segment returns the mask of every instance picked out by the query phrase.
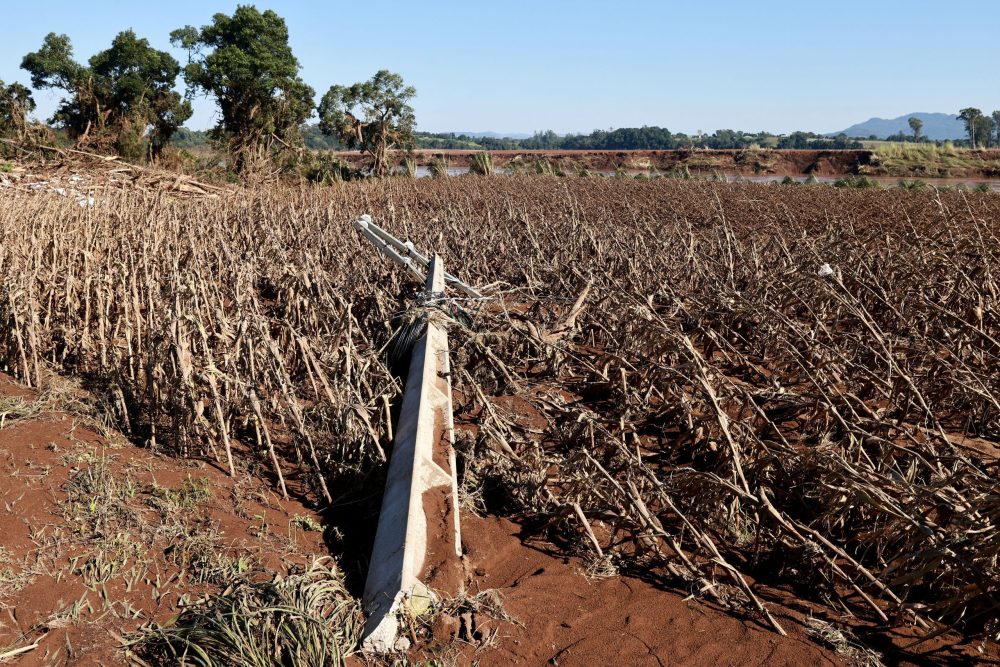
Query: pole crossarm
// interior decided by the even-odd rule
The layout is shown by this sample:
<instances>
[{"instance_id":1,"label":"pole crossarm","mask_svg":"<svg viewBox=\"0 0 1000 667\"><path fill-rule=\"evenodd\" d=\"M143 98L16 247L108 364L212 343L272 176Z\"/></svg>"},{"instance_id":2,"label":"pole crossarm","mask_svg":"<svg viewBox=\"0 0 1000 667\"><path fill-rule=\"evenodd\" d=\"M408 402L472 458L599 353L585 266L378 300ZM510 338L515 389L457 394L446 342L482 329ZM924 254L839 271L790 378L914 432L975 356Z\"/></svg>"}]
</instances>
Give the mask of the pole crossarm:
<instances>
[{"instance_id":1,"label":"pole crossarm","mask_svg":"<svg viewBox=\"0 0 1000 667\"><path fill-rule=\"evenodd\" d=\"M408 241L404 242L374 224L370 215L364 214L352 224L381 251L393 261L407 270L422 283L426 280L418 265L429 271L431 260L416 250L412 242ZM472 298L483 298L483 294L472 286L449 273L444 272L444 281Z\"/></svg>"}]
</instances>

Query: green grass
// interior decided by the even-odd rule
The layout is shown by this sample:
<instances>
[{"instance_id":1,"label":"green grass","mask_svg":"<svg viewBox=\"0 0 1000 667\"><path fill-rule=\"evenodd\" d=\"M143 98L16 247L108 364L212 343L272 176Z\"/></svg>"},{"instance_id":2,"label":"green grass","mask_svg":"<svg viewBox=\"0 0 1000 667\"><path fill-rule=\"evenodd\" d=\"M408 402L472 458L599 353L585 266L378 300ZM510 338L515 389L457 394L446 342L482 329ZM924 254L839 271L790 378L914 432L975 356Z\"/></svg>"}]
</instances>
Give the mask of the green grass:
<instances>
[{"instance_id":1,"label":"green grass","mask_svg":"<svg viewBox=\"0 0 1000 667\"><path fill-rule=\"evenodd\" d=\"M868 142L876 145L871 147L878 156L884 159L906 158L911 159L935 160L947 157L966 157L972 152L968 149L961 149L956 147L950 141L939 145L927 143L886 142Z\"/></svg>"},{"instance_id":2,"label":"green grass","mask_svg":"<svg viewBox=\"0 0 1000 667\"><path fill-rule=\"evenodd\" d=\"M351 167L330 153L322 151L307 151L302 158L298 168L303 177L310 182L327 185L342 182L351 178L353 174Z\"/></svg>"},{"instance_id":3,"label":"green grass","mask_svg":"<svg viewBox=\"0 0 1000 667\"><path fill-rule=\"evenodd\" d=\"M102 458L95 461L92 465L72 471L65 486L67 497L63 506L65 517L76 524L81 533L92 535L116 534L122 529L135 524L137 519L135 510L130 505L137 492L136 485L128 474L122 473L120 477L115 475L110 469L106 460Z\"/></svg>"},{"instance_id":4,"label":"green grass","mask_svg":"<svg viewBox=\"0 0 1000 667\"><path fill-rule=\"evenodd\" d=\"M192 509L214 496L210 486L210 481L207 477L203 477L198 480L193 480L190 476L181 483L179 488L173 489L153 484L152 495L166 501L177 508L187 510Z\"/></svg>"},{"instance_id":5,"label":"green grass","mask_svg":"<svg viewBox=\"0 0 1000 667\"><path fill-rule=\"evenodd\" d=\"M893 149L899 146L906 147L904 146L914 145L909 142L900 142L884 140L861 140L862 145L865 150L879 150L888 148Z\"/></svg>"},{"instance_id":6,"label":"green grass","mask_svg":"<svg viewBox=\"0 0 1000 667\"><path fill-rule=\"evenodd\" d=\"M692 172L686 164L683 164L667 172L667 177L672 179L687 180L692 180Z\"/></svg>"},{"instance_id":7,"label":"green grass","mask_svg":"<svg viewBox=\"0 0 1000 667\"><path fill-rule=\"evenodd\" d=\"M869 165L862 165L862 173L877 175L941 177L954 177L969 176L971 172L1000 173L1000 160L984 158L978 153L966 148L958 148L949 142L939 145L927 143L869 142L873 151Z\"/></svg>"},{"instance_id":8,"label":"green grass","mask_svg":"<svg viewBox=\"0 0 1000 667\"><path fill-rule=\"evenodd\" d=\"M313 517L305 515L296 515L289 520L290 525L307 532L320 532L323 530L323 526Z\"/></svg>"},{"instance_id":9,"label":"green grass","mask_svg":"<svg viewBox=\"0 0 1000 667\"><path fill-rule=\"evenodd\" d=\"M221 586L232 586L244 581L246 575L259 565L259 561L251 554L246 553L234 555L227 553L221 542L219 533L215 529L197 525L188 526L178 525L170 539L170 546L165 553L168 562L179 568L180 572L179 580L186 580L199 584L212 583Z\"/></svg>"}]
</instances>

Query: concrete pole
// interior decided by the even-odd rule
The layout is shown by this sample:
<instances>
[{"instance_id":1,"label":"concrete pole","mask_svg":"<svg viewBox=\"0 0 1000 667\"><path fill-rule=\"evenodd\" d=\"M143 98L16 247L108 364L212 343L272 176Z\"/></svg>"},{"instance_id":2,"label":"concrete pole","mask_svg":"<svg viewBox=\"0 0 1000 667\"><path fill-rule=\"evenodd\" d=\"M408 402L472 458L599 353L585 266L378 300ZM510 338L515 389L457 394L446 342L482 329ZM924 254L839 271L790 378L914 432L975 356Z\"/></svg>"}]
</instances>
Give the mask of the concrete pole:
<instances>
[{"instance_id":1,"label":"concrete pole","mask_svg":"<svg viewBox=\"0 0 1000 667\"><path fill-rule=\"evenodd\" d=\"M454 438L447 331L440 312L428 310L426 331L414 347L404 393L363 600L366 622L363 634L363 650L385 653L408 646L408 640L401 636L401 615L423 613L435 599L434 590L442 590L450 594L460 592L464 579L455 469ZM433 294L443 294L445 284L443 262L437 254L430 261L426 289Z\"/></svg>"},{"instance_id":2,"label":"concrete pole","mask_svg":"<svg viewBox=\"0 0 1000 667\"><path fill-rule=\"evenodd\" d=\"M420 280L424 279L416 264L429 268L430 261L415 249L411 241L403 242L379 227L373 223L370 215L365 214L353 223L355 228L359 231L394 262L406 268ZM483 296L479 291L450 273L443 272L444 280L472 298L482 298Z\"/></svg>"}]
</instances>

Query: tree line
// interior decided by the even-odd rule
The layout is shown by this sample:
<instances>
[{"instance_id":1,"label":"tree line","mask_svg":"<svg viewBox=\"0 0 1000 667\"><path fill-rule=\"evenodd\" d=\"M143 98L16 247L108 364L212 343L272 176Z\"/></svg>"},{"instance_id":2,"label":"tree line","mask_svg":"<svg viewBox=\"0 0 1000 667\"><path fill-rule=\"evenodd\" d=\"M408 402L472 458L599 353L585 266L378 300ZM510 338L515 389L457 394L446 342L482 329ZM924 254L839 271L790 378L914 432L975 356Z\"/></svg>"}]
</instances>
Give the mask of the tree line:
<instances>
[{"instance_id":1,"label":"tree line","mask_svg":"<svg viewBox=\"0 0 1000 667\"><path fill-rule=\"evenodd\" d=\"M961 110L955 119L963 121L967 138L965 142L959 141L955 143L973 148L995 148L1000 147L1000 110L993 111L991 115L986 115L979 108L970 107ZM918 117L908 117L909 133L900 132L886 137L887 141L925 143L930 141L923 133L923 121ZM870 139L877 139L873 135Z\"/></svg>"},{"instance_id":2,"label":"tree line","mask_svg":"<svg viewBox=\"0 0 1000 667\"><path fill-rule=\"evenodd\" d=\"M485 150L673 150L691 148L720 149L744 149L754 147L789 149L861 149L863 144L842 134L830 137L808 132L794 132L788 135L777 135L766 132L753 133L723 129L710 134L687 135L683 133L672 133L665 127L646 126L639 128L622 128L610 130L596 130L589 134L576 134L558 135L554 131L536 132L532 137L521 139L486 137L475 137L450 133L415 133L416 145L422 148Z\"/></svg>"},{"instance_id":3,"label":"tree line","mask_svg":"<svg viewBox=\"0 0 1000 667\"><path fill-rule=\"evenodd\" d=\"M986 115L979 108L969 107L961 110L957 118L963 121L971 148L981 148L1000 147L1000 110L993 111L991 115Z\"/></svg>"},{"instance_id":4,"label":"tree line","mask_svg":"<svg viewBox=\"0 0 1000 667\"><path fill-rule=\"evenodd\" d=\"M792 149L859 149L863 147L861 143L842 134L828 137L808 132L795 132L789 135L777 135L765 132L753 133L730 130L719 130L710 135L690 136L657 127L625 128L608 131L599 130L587 135L559 135L550 130L523 139L447 133L413 132L413 147L426 150L445 149L488 151L511 150L674 150L694 148L723 149L771 148ZM305 124L300 129L305 147L316 150L342 150L347 147L338 141L337 137L324 134L316 124ZM211 140L210 132L180 128L171 140L172 144L183 149L207 145Z\"/></svg>"},{"instance_id":5,"label":"tree line","mask_svg":"<svg viewBox=\"0 0 1000 667\"><path fill-rule=\"evenodd\" d=\"M49 122L78 146L120 155L131 160L156 160L173 138L192 141L197 135L181 127L192 116L191 98L198 93L213 98L220 112L218 123L206 136L229 152L234 170L245 174L262 165L304 153L303 124L317 112L320 124L315 129L336 144L370 153L373 173L381 175L389 172L388 154L393 145L411 145L415 118L410 102L417 92L397 74L382 69L367 81L330 87L317 106L314 90L299 77L300 63L292 52L285 20L270 9L262 12L252 5L238 6L232 15L218 13L203 27L184 26L170 33L170 43L187 51L187 63L183 67L170 53L156 49L129 29L118 34L107 49L92 56L86 63L76 61L69 36L49 33L38 50L25 55L20 66L29 74L34 90L59 89L64 95ZM28 119L36 107L31 90L21 84L0 84L0 137L22 142L29 140L37 126ZM187 86L183 96L174 89L179 77Z\"/></svg>"}]
</instances>

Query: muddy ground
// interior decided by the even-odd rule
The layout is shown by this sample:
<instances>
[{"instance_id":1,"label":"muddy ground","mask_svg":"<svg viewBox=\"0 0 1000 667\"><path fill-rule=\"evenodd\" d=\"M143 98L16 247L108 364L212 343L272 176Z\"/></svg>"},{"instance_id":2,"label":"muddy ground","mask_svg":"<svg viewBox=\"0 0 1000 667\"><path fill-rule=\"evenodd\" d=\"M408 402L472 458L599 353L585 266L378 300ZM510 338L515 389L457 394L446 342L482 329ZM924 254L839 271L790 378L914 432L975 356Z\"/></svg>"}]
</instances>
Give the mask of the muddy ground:
<instances>
[{"instance_id":1,"label":"muddy ground","mask_svg":"<svg viewBox=\"0 0 1000 667\"><path fill-rule=\"evenodd\" d=\"M871 151L721 150L647 150L625 151L598 150L593 151L555 150L509 150L490 152L496 167L508 167L519 162L530 168L539 160L548 160L553 166L602 172L612 172L618 169L668 171L686 166L692 172L709 174L714 171L744 174L798 174L835 175L856 173L859 165L868 163ZM473 156L483 151L453 150L418 150L413 153L418 166L429 166L435 159L443 157L451 167L468 167ZM354 165L365 161L361 153L344 151L335 154Z\"/></svg>"},{"instance_id":2,"label":"muddy ground","mask_svg":"<svg viewBox=\"0 0 1000 667\"><path fill-rule=\"evenodd\" d=\"M19 665L124 665L123 639L146 623L168 621L184 602L218 590L238 574L265 580L327 553L316 513L299 501L282 499L260 480L244 475L232 479L212 463L164 457L129 444L120 434L102 429L99 423L75 412L83 395L72 387L39 396L0 375L0 516L0 655L11 655Z\"/></svg>"},{"instance_id":3,"label":"muddy ground","mask_svg":"<svg viewBox=\"0 0 1000 667\"><path fill-rule=\"evenodd\" d=\"M281 499L270 486L244 471L231 479L215 461L173 458L136 447L79 410L94 402L73 385L39 395L0 375L0 493L5 511L0 526L0 655L24 665L126 664L121 640L145 623L169 621L184 601L222 589L233 572L265 579L332 551L324 523L332 520L307 501ZM994 645L985 653L949 633L914 646L916 631L900 618L896 629L879 630L846 613L834 615L783 590L752 582L790 635L783 638L752 616L722 609L667 586L655 571L637 577L601 570L545 540L545 531L523 518L463 514L463 531L469 571L466 592L496 599L465 620L449 615L427 619L409 659L419 664L438 659L442 665L587 665L591 664L664 665L874 664L862 644L882 652L882 664L1000 664ZM496 403L531 420L517 397L496 397ZM852 633L841 642L835 632Z\"/></svg>"},{"instance_id":4,"label":"muddy ground","mask_svg":"<svg viewBox=\"0 0 1000 667\"><path fill-rule=\"evenodd\" d=\"M585 169L591 172L610 173L620 169L629 172L648 171L668 174L684 169L692 175L710 176L714 173L747 176L757 175L824 176L863 175L914 178L959 178L988 179L1000 176L1000 150L963 151L960 157L932 164L913 158L885 162L872 150L799 150L751 149L729 150L683 149L679 150L646 150L624 151L602 150L523 150L489 151L495 167L505 169L519 164L530 173L539 161L547 161L553 168L572 175ZM449 167L463 169L469 167L473 156L483 151L434 149L413 151L416 166L426 167L436 160L443 159ZM364 165L367 160L363 154L353 151L335 152L338 157L355 166Z\"/></svg>"},{"instance_id":5,"label":"muddy ground","mask_svg":"<svg viewBox=\"0 0 1000 667\"><path fill-rule=\"evenodd\" d=\"M281 499L270 488L244 474L231 479L212 461L177 460L138 448L89 419L72 413L80 395L40 396L0 374L3 422L0 432L0 496L6 508L0 520L0 643L18 665L129 665L122 641L145 624L169 621L185 602L221 589L237 570L265 580L330 552L319 527L323 517L302 501ZM853 646L833 648L817 637L818 629L834 627L814 608L778 591L771 591L772 609L790 634L782 638L759 621L723 610L649 580L594 571L590 563L565 555L529 526L507 518L463 513L463 540L468 568L467 595L494 601L461 619L461 610L424 621L411 661L439 660L446 665L586 665L615 663L633 665L852 665L866 657ZM925 660L974 665L968 647L952 647L945 638L930 643L917 654L896 653L891 664L918 664ZM352 664L383 664L354 657Z\"/></svg>"},{"instance_id":6,"label":"muddy ground","mask_svg":"<svg viewBox=\"0 0 1000 667\"><path fill-rule=\"evenodd\" d=\"M0 432L0 496L5 508L0 524L0 653L20 665L129 665L122 641L144 624L169 621L185 602L221 589L234 572L250 570L255 577L266 579L329 553L318 526L323 517L298 500L285 501L261 483L243 474L231 479L214 462L178 460L135 447L119 435L73 413L73 395L40 396L0 374L3 422ZM754 621L737 618L646 582L625 577L588 577L582 561L558 556L555 547L527 538L521 526L509 520L465 514L462 527L471 577L466 585L469 595L496 590L505 621L485 612L476 614L471 636L458 619L434 620L412 653L413 660L440 659L446 664L591 665L619 661L632 665L747 665L842 664L840 656L808 639L801 612L786 611L794 620L791 637L780 637Z\"/></svg>"}]
</instances>

